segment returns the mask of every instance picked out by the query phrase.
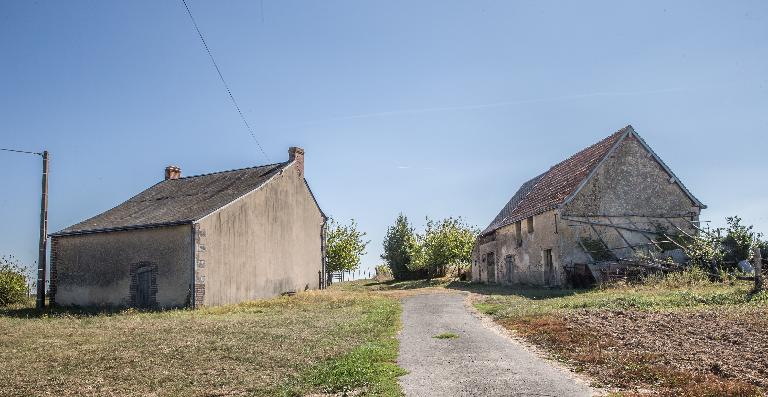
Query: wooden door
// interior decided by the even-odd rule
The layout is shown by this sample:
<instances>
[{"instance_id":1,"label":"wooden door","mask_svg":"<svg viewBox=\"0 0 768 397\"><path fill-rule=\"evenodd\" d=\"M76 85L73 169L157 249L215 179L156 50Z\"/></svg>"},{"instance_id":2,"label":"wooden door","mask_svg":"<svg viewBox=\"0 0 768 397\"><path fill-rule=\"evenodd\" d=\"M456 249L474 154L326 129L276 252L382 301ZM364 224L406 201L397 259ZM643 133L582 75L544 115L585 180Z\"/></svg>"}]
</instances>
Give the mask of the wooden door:
<instances>
[{"instance_id":1,"label":"wooden door","mask_svg":"<svg viewBox=\"0 0 768 397\"><path fill-rule=\"evenodd\" d=\"M151 283L151 273L149 269L143 269L138 272L137 277L137 285L136 306L140 308L149 308L151 305L150 293Z\"/></svg>"},{"instance_id":2,"label":"wooden door","mask_svg":"<svg viewBox=\"0 0 768 397\"><path fill-rule=\"evenodd\" d=\"M487 271L487 275L488 283L496 283L496 275L495 260L495 256L493 252L488 252L486 260Z\"/></svg>"}]
</instances>

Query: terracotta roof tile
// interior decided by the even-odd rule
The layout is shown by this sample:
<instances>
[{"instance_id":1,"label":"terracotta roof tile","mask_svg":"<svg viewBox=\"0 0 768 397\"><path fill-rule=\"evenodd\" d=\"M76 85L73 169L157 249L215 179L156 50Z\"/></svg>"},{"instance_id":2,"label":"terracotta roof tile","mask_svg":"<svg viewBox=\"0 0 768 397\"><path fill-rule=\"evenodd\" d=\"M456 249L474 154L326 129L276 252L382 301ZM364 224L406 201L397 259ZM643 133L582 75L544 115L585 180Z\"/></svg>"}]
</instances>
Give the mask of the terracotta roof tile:
<instances>
[{"instance_id":1,"label":"terracotta roof tile","mask_svg":"<svg viewBox=\"0 0 768 397\"><path fill-rule=\"evenodd\" d=\"M590 174L593 169L605 158L615 144L631 131L631 126L627 126L600 141L552 167L546 172L522 185L518 191L494 220L481 234L485 234L504 226L551 209L564 202L581 184Z\"/></svg>"}]
</instances>

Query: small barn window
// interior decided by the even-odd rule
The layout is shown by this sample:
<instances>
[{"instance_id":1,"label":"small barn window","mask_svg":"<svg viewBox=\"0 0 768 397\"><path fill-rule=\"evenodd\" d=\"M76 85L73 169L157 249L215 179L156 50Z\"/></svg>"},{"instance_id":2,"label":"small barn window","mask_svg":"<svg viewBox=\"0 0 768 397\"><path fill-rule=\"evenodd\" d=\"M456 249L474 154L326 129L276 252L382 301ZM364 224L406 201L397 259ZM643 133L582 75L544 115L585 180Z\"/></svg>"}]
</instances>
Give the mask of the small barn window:
<instances>
[{"instance_id":1,"label":"small barn window","mask_svg":"<svg viewBox=\"0 0 768 397\"><path fill-rule=\"evenodd\" d=\"M516 242L518 247L522 246L522 228L521 221L516 221L515 226Z\"/></svg>"},{"instance_id":2,"label":"small barn window","mask_svg":"<svg viewBox=\"0 0 768 397\"><path fill-rule=\"evenodd\" d=\"M527 231L529 234L534 232L534 222L533 217L530 217L526 219L527 229Z\"/></svg>"}]
</instances>

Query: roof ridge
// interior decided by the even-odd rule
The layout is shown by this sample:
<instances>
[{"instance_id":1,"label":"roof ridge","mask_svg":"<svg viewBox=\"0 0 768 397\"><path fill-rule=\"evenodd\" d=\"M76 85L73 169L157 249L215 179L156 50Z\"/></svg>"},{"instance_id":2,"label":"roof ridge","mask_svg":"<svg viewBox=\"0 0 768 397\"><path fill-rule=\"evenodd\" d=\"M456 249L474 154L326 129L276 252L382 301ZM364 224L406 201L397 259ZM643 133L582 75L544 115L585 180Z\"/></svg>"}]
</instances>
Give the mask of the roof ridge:
<instances>
[{"instance_id":1,"label":"roof ridge","mask_svg":"<svg viewBox=\"0 0 768 397\"><path fill-rule=\"evenodd\" d=\"M521 192L524 194L509 211L506 216L501 215L507 210L506 205L492 222L482 233L486 233L525 218L539 213L543 210L550 209L566 200L588 180L595 171L613 151L616 146L630 134L635 133L632 126L629 124L624 127L599 140L595 143L579 150L567 158L551 166L544 172L522 184L507 205ZM522 189L531 181L535 181L526 192ZM558 191L566 194L561 196ZM552 191L554 187L557 191Z\"/></svg>"},{"instance_id":2,"label":"roof ridge","mask_svg":"<svg viewBox=\"0 0 768 397\"><path fill-rule=\"evenodd\" d=\"M206 176L219 174L246 170L273 166L285 164L287 165L290 161L288 162L280 162L262 165L253 166L227 170L211 172L209 173L194 175L186 176L175 179L176 180L188 179Z\"/></svg>"},{"instance_id":3,"label":"roof ridge","mask_svg":"<svg viewBox=\"0 0 768 397\"><path fill-rule=\"evenodd\" d=\"M576 152L567 158L555 164L548 169L545 173L547 173L556 167L570 160L584 152L589 149L599 145L613 138L618 135L626 133L630 130L634 132L632 125L628 125L614 132L602 139L597 142L586 147Z\"/></svg>"}]
</instances>

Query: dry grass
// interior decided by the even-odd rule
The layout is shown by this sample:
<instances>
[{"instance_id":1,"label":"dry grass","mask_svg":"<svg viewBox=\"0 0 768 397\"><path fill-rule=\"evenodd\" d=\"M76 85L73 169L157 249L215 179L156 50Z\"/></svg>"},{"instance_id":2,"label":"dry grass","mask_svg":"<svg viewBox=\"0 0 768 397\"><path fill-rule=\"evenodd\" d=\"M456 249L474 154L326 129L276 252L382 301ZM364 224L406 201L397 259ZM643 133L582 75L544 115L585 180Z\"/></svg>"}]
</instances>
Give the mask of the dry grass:
<instances>
[{"instance_id":1,"label":"dry grass","mask_svg":"<svg viewBox=\"0 0 768 397\"><path fill-rule=\"evenodd\" d=\"M61 396L167 396L302 395L311 392L335 392L357 388L371 395L400 395L395 379L403 372L392 363L397 355L397 342L394 335L398 327L400 309L397 302L382 296L336 291L324 291L224 307L149 313L129 311L110 314L79 314L56 312L40 317L24 317L32 312L21 310L0 310L0 362L4 363L0 376L0 396L48 395Z\"/></svg>"},{"instance_id":2,"label":"dry grass","mask_svg":"<svg viewBox=\"0 0 768 397\"><path fill-rule=\"evenodd\" d=\"M720 284L682 278L673 280L656 280L644 285L622 286L586 291L526 289L456 285L452 287L470 290L476 294L476 306L505 326L537 345L543 347L578 371L584 371L601 385L615 388L617 395L704 396L761 396L768 387L768 343L765 330L768 326L768 294L751 295L749 284L736 282Z\"/></svg>"}]
</instances>

